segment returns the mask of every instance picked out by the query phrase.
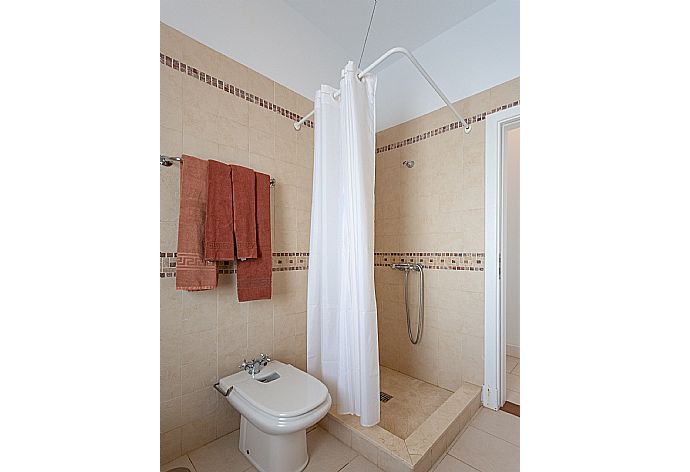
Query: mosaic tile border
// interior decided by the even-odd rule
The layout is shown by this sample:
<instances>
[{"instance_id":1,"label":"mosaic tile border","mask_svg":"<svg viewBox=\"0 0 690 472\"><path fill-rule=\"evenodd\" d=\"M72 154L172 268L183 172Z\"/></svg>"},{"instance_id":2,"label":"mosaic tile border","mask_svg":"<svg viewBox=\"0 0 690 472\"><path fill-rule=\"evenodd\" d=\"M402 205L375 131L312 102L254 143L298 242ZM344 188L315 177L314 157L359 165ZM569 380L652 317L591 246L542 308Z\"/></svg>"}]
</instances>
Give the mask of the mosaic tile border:
<instances>
[{"instance_id":1,"label":"mosaic tile border","mask_svg":"<svg viewBox=\"0 0 690 472\"><path fill-rule=\"evenodd\" d=\"M160 52L160 63L175 70L188 75L204 83L220 90L234 95L249 102L274 112L293 121L299 121L303 117L278 105L269 101L254 95L228 82L217 78L185 63L166 55ZM315 124L310 120L306 120L304 124L308 127L313 128Z\"/></svg>"},{"instance_id":2,"label":"mosaic tile border","mask_svg":"<svg viewBox=\"0 0 690 472\"><path fill-rule=\"evenodd\" d=\"M375 252L374 257L374 267L386 267L393 263L402 262L420 263L427 269L473 271L484 271L485 254L481 252ZM309 253L305 252L272 253L272 263L274 272L284 271L307 270L309 262ZM177 261L177 252L160 252L160 278L175 277ZM217 264L219 274L232 274L236 273L235 261L224 261Z\"/></svg>"},{"instance_id":3,"label":"mosaic tile border","mask_svg":"<svg viewBox=\"0 0 690 472\"><path fill-rule=\"evenodd\" d=\"M308 270L309 253L303 252L286 252L284 253L272 253L272 271L276 272L281 271ZM177 252L160 252L160 278L176 276ZM236 273L235 261L223 261L217 263L218 274L232 274Z\"/></svg>"},{"instance_id":4,"label":"mosaic tile border","mask_svg":"<svg viewBox=\"0 0 690 472\"><path fill-rule=\"evenodd\" d=\"M378 252L374 254L374 263L375 267L389 266L394 263L402 262L419 263L427 269L456 270L473 271L484 271L485 256L484 252L397 252Z\"/></svg>"},{"instance_id":5,"label":"mosaic tile border","mask_svg":"<svg viewBox=\"0 0 690 472\"><path fill-rule=\"evenodd\" d=\"M376 148L376 154L413 144L426 139L457 129L462 129L461 121L456 121L449 124L424 132L412 137L407 138L397 142ZM519 99L517 101L502 105L489 111L479 113L470 117L466 118L467 123L471 124L485 120L487 116L497 112L503 110L517 106L521 103Z\"/></svg>"}]
</instances>

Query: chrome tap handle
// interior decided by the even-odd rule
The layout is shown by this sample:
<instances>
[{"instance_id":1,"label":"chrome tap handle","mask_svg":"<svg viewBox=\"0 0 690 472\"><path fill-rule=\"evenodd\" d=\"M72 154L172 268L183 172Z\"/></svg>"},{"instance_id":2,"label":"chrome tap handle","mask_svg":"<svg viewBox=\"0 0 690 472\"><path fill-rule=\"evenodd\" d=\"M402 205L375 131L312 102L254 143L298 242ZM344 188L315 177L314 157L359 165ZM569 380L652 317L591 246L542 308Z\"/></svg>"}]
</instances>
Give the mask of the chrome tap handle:
<instances>
[{"instance_id":1,"label":"chrome tap handle","mask_svg":"<svg viewBox=\"0 0 690 472\"><path fill-rule=\"evenodd\" d=\"M261 352L259 362L264 366L266 366L271 360L266 354L262 353Z\"/></svg>"},{"instance_id":2,"label":"chrome tap handle","mask_svg":"<svg viewBox=\"0 0 690 472\"><path fill-rule=\"evenodd\" d=\"M247 367L253 365L249 363L248 363L246 359L244 359L244 361L238 367L244 370L247 370Z\"/></svg>"}]
</instances>

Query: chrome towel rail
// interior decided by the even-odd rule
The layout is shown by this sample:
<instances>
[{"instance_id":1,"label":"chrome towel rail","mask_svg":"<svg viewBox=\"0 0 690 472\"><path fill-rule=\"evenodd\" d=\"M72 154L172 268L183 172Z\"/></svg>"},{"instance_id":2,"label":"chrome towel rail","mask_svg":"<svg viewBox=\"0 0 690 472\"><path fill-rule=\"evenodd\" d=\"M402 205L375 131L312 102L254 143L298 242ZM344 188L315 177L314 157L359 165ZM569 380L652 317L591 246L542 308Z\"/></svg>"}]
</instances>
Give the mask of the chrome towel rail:
<instances>
[{"instance_id":1,"label":"chrome towel rail","mask_svg":"<svg viewBox=\"0 0 690 472\"><path fill-rule=\"evenodd\" d=\"M182 162L182 158L177 156L173 157L173 156L160 155L160 165L164 166L165 167L169 167L173 165L173 162ZM276 182L276 178L270 178L270 185L271 187L275 187Z\"/></svg>"}]
</instances>

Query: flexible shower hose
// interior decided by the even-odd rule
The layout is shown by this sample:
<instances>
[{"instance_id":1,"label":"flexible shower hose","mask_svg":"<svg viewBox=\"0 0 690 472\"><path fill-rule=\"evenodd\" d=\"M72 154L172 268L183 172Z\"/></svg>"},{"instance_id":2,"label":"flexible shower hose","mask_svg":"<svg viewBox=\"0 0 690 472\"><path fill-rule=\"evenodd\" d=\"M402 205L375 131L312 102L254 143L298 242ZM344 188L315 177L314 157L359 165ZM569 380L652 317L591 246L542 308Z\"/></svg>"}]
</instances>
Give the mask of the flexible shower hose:
<instances>
[{"instance_id":1,"label":"flexible shower hose","mask_svg":"<svg viewBox=\"0 0 690 472\"><path fill-rule=\"evenodd\" d=\"M408 336L412 344L416 345L421 339L423 331L424 319L424 278L423 267L419 263L415 269L411 269L405 270L404 289L405 308L406 312ZM411 270L418 270L420 274L419 295L418 323L416 336L414 338L412 333L408 299L408 275Z\"/></svg>"}]
</instances>

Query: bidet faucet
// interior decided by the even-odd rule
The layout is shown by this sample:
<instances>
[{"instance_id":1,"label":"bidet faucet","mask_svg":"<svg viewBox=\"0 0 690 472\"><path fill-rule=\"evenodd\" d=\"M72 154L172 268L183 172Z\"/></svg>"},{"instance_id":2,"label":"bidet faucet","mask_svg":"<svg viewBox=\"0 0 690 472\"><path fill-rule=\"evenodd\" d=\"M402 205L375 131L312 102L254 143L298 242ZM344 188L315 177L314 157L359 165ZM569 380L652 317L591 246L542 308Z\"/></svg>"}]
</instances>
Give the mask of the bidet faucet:
<instances>
[{"instance_id":1,"label":"bidet faucet","mask_svg":"<svg viewBox=\"0 0 690 472\"><path fill-rule=\"evenodd\" d=\"M253 377L261 371L262 367L266 366L271 360L265 353L261 353L259 359L253 359L249 362L245 359L239 367L244 370L248 373Z\"/></svg>"}]
</instances>

